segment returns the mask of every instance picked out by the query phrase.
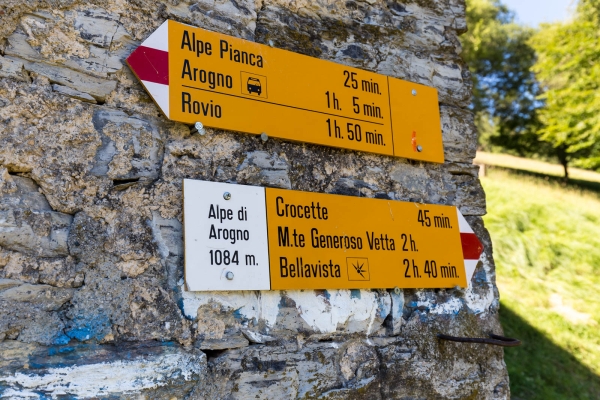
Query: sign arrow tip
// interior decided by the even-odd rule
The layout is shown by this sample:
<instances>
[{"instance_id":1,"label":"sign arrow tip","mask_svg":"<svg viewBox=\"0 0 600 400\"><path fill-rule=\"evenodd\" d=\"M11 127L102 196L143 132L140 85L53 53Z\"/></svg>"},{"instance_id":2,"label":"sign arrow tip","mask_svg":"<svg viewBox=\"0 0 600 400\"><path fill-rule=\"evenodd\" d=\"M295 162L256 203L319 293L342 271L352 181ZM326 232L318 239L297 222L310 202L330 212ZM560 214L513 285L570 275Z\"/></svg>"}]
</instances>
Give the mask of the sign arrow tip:
<instances>
[{"instance_id":1,"label":"sign arrow tip","mask_svg":"<svg viewBox=\"0 0 600 400\"><path fill-rule=\"evenodd\" d=\"M484 248L481 242L457 207L457 212L459 223L459 228L465 266L465 271L467 275L467 284L470 285L471 280Z\"/></svg>"},{"instance_id":2,"label":"sign arrow tip","mask_svg":"<svg viewBox=\"0 0 600 400\"><path fill-rule=\"evenodd\" d=\"M126 60L132 71L142 83L153 99L168 119L169 115L169 80L168 33L168 21L166 21L149 37L137 48L133 52Z\"/></svg>"}]
</instances>

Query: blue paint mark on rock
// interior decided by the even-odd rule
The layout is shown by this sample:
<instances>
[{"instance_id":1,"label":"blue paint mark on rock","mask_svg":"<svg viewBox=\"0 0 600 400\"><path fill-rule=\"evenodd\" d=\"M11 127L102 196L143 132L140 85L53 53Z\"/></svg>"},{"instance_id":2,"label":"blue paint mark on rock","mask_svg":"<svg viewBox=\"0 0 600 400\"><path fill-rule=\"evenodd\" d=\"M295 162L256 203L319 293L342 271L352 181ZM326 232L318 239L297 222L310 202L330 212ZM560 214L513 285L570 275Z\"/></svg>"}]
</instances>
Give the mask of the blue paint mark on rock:
<instances>
[{"instance_id":1,"label":"blue paint mark on rock","mask_svg":"<svg viewBox=\"0 0 600 400\"><path fill-rule=\"evenodd\" d=\"M234 310L233 313L234 318L238 320L244 319L245 317L240 310L241 310L242 307L239 308Z\"/></svg>"},{"instance_id":2,"label":"blue paint mark on rock","mask_svg":"<svg viewBox=\"0 0 600 400\"><path fill-rule=\"evenodd\" d=\"M66 335L62 334L56 338L53 343L53 344L58 345L64 345L69 343L70 339L70 337Z\"/></svg>"},{"instance_id":3,"label":"blue paint mark on rock","mask_svg":"<svg viewBox=\"0 0 600 400\"><path fill-rule=\"evenodd\" d=\"M357 298L355 299L361 299L361 291L358 289L351 289L351 299Z\"/></svg>"},{"instance_id":4,"label":"blue paint mark on rock","mask_svg":"<svg viewBox=\"0 0 600 400\"><path fill-rule=\"evenodd\" d=\"M93 339L100 340L110 333L111 324L107 316L102 315L86 319L82 317L72 321L70 327L65 332L68 337L81 341L85 341Z\"/></svg>"},{"instance_id":5,"label":"blue paint mark on rock","mask_svg":"<svg viewBox=\"0 0 600 400\"><path fill-rule=\"evenodd\" d=\"M179 296L176 301L178 306L180 310L182 315L187 319L191 321L195 320L195 316L189 317L186 315L185 310L184 300L183 297Z\"/></svg>"},{"instance_id":6,"label":"blue paint mark on rock","mask_svg":"<svg viewBox=\"0 0 600 400\"><path fill-rule=\"evenodd\" d=\"M92 338L91 331L89 328L83 327L85 328L77 328L71 329L67 331L67 335L72 338L82 341L88 340Z\"/></svg>"}]
</instances>

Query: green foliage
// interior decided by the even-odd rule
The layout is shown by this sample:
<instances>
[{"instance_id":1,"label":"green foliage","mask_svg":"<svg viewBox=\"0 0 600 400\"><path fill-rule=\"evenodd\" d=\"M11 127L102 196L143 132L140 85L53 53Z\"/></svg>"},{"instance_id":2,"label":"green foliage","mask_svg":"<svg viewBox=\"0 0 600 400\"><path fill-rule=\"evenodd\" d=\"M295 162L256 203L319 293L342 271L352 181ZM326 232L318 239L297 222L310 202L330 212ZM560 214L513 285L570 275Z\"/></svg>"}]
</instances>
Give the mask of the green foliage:
<instances>
[{"instance_id":1,"label":"green foliage","mask_svg":"<svg viewBox=\"0 0 600 400\"><path fill-rule=\"evenodd\" d=\"M535 52L528 43L534 33L532 29L516 24L512 13L498 0L467 0L467 21L469 30L461 39L463 47L463 56L470 68L474 86L473 108L476 114L476 122L481 133L480 144L487 150L498 148L522 155L539 152L540 148L535 132L539 124L535 110L542 104L536 98L540 91L531 68L535 61Z\"/></svg>"},{"instance_id":2,"label":"green foliage","mask_svg":"<svg viewBox=\"0 0 600 400\"><path fill-rule=\"evenodd\" d=\"M484 219L493 241L497 283L499 287L502 303L500 314L506 335L523 339L523 347L505 350L505 359L509 372L513 397L524 399L600 399L600 298L596 295L600 282L600 198L597 193L569 190L541 179L527 178L490 169L488 177L481 179L487 196L488 212Z\"/></svg>"},{"instance_id":3,"label":"green foliage","mask_svg":"<svg viewBox=\"0 0 600 400\"><path fill-rule=\"evenodd\" d=\"M563 23L546 24L530 42L537 52L539 58L533 68L545 90L543 96L545 107L540 112L540 118L544 125L540 132L540 138L556 149L561 163L565 164L575 159L577 165L588 168L600 168L600 19L599 15L600 5L598 0L580 0L575 18L571 21Z\"/></svg>"}]
</instances>

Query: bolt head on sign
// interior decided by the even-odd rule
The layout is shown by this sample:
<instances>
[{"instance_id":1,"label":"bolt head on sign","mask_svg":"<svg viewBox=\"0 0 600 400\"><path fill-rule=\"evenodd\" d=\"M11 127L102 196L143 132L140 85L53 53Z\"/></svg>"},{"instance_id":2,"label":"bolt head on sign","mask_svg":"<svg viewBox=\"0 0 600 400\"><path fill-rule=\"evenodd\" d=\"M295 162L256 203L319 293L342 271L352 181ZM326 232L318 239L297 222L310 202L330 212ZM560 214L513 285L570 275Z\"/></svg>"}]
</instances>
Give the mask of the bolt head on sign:
<instances>
[{"instance_id":1,"label":"bolt head on sign","mask_svg":"<svg viewBox=\"0 0 600 400\"><path fill-rule=\"evenodd\" d=\"M166 21L125 60L167 118L191 125L199 121L205 126L259 135L265 131L270 137L354 150L440 163L444 162L438 94L436 89L372 72L279 49L172 21ZM423 151L415 150L418 144Z\"/></svg>"},{"instance_id":2,"label":"bolt head on sign","mask_svg":"<svg viewBox=\"0 0 600 400\"><path fill-rule=\"evenodd\" d=\"M448 288L468 286L484 247L456 207L306 192L191 180L185 179L184 185L185 279L188 291L223 290L359 289L378 288Z\"/></svg>"}]
</instances>

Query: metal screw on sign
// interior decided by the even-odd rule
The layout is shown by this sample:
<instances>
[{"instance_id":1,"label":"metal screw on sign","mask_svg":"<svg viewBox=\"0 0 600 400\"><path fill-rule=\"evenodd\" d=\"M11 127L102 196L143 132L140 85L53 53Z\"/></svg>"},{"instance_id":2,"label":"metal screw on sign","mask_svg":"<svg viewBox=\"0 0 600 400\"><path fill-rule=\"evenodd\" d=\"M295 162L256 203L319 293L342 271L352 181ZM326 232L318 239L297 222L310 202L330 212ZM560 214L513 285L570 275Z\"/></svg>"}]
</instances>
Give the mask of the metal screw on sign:
<instances>
[{"instance_id":1,"label":"metal screw on sign","mask_svg":"<svg viewBox=\"0 0 600 400\"><path fill-rule=\"evenodd\" d=\"M206 132L202 123L200 122L196 122L194 125L194 127L191 131L191 133L197 133L201 135L204 135Z\"/></svg>"},{"instance_id":2,"label":"metal screw on sign","mask_svg":"<svg viewBox=\"0 0 600 400\"><path fill-rule=\"evenodd\" d=\"M417 147L417 151L420 152L422 152L423 149L421 145L418 145Z\"/></svg>"},{"instance_id":3,"label":"metal screw on sign","mask_svg":"<svg viewBox=\"0 0 600 400\"><path fill-rule=\"evenodd\" d=\"M401 290L400 288L396 286L393 290L396 295L400 295L401 294Z\"/></svg>"},{"instance_id":4,"label":"metal screw on sign","mask_svg":"<svg viewBox=\"0 0 600 400\"><path fill-rule=\"evenodd\" d=\"M234 276L233 272L229 271L225 273L227 274L225 275L228 280L233 280Z\"/></svg>"},{"instance_id":5,"label":"metal screw on sign","mask_svg":"<svg viewBox=\"0 0 600 400\"><path fill-rule=\"evenodd\" d=\"M266 142L268 139L268 135L264 132L262 133L261 133L260 137L263 142Z\"/></svg>"},{"instance_id":6,"label":"metal screw on sign","mask_svg":"<svg viewBox=\"0 0 600 400\"><path fill-rule=\"evenodd\" d=\"M223 198L226 200L230 200L231 198L231 194L230 192L226 192L223 194Z\"/></svg>"},{"instance_id":7,"label":"metal screw on sign","mask_svg":"<svg viewBox=\"0 0 600 400\"><path fill-rule=\"evenodd\" d=\"M412 91L412 95L415 96L417 95L417 92L414 88Z\"/></svg>"}]
</instances>

